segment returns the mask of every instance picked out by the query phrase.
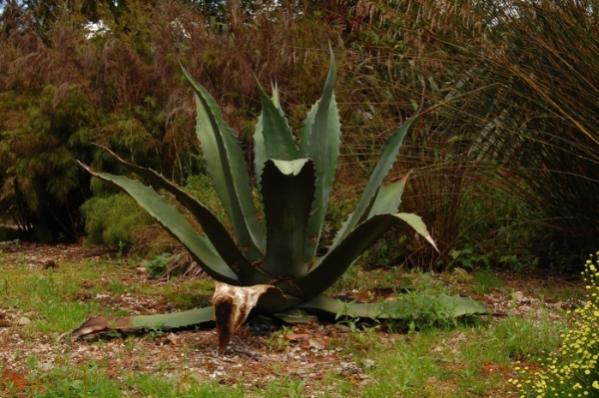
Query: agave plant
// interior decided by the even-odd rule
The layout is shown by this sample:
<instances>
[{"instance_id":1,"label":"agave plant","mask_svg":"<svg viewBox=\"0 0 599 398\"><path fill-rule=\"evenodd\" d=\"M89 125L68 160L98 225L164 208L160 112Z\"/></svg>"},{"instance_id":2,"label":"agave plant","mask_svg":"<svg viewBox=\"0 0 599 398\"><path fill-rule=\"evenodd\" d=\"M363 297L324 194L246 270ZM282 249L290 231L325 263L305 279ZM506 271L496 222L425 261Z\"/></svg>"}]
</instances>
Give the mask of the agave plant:
<instances>
[{"instance_id":1,"label":"agave plant","mask_svg":"<svg viewBox=\"0 0 599 398\"><path fill-rule=\"evenodd\" d=\"M256 187L262 198L263 216L259 215L254 203L251 181L241 149L232 130L226 123L213 97L183 68L183 73L193 88L197 110L197 135L201 144L208 172L231 225L232 235L210 209L160 174L129 162L109 151L122 166L148 184L125 176L96 171L82 164L92 175L116 185L128 193L164 228L185 247L206 273L217 281L211 307L169 314L118 318L92 318L72 333L76 337L101 331L185 327L215 320L218 332L220 351L224 350L230 336L245 321L252 310L284 319L297 310L318 315L341 314L354 317L383 318L406 317L411 309L402 300L370 304L347 303L322 295L360 255L396 223L406 223L435 247L434 242L421 218L415 214L398 212L407 177L383 186L383 180L395 162L402 142L414 119L404 122L389 139L353 213L349 215L324 255L316 256L335 174L341 135L339 113L333 90L336 78L335 61L331 53L331 61L322 96L310 109L297 140L293 135L280 104L276 86L270 98L260 86L262 112L257 122L254 137L254 160ZM483 307L470 299L446 296L442 302L446 316L456 317L485 311ZM171 202L175 199L201 227L203 234L197 232L190 221ZM164 197L159 191L171 194L171 200Z\"/></svg>"}]
</instances>

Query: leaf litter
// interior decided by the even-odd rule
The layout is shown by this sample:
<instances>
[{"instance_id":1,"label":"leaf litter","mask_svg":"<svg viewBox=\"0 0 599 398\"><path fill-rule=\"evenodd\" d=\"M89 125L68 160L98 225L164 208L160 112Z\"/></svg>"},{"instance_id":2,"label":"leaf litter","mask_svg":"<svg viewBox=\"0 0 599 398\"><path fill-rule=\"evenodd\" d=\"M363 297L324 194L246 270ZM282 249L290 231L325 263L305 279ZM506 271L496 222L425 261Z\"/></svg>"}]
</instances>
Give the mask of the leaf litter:
<instances>
[{"instance_id":1,"label":"leaf litter","mask_svg":"<svg viewBox=\"0 0 599 398\"><path fill-rule=\"evenodd\" d=\"M323 392L323 380L329 375L338 375L356 385L364 385L373 382L366 372L375 365L367 361L356 362L351 354L338 347L339 343L347 339L352 330L344 325L315 323L298 324L281 330L259 320L247 323L233 339L233 343L224 355L217 354L217 333L212 329L182 330L174 332L151 332L147 334L75 342L64 339L58 334L25 333L24 330L36 315L12 308L0 308L0 392L17 392L26 388L33 357L38 371L49 372L55 367L84 365L92 362L101 364L109 377L123 381L132 372L163 374L175 379L191 376L200 381L212 381L225 385L236 385L251 389L263 388L280 377L305 380L305 396L316 396ZM510 293L495 291L483 295L472 292L466 283L453 282L452 287L461 293L476 297L497 313L513 315L538 315L549 308L550 317L560 317L556 312L568 304L563 302L549 303L542 302L527 289L529 282L508 289ZM80 245L54 246L15 243L11 245L2 244L3 260L42 270L51 259L58 267L63 260L71 262L99 258L107 252L97 248L87 248ZM162 312L175 308L164 297L127 293L117 294L100 293L74 298L80 300L96 300L104 307L133 314ZM355 291L341 292L337 296L348 296L361 301L374 295L378 297L391 295L391 291L383 288L369 293ZM391 344L402 336L377 329L379 340L384 344ZM489 373L500 371L495 364L487 363L484 369ZM130 278L131 284L147 276L139 272ZM95 281L83 281L84 286L92 287ZM278 335L278 343L273 343L273 337ZM461 339L463 335L459 334L454 338Z\"/></svg>"}]
</instances>

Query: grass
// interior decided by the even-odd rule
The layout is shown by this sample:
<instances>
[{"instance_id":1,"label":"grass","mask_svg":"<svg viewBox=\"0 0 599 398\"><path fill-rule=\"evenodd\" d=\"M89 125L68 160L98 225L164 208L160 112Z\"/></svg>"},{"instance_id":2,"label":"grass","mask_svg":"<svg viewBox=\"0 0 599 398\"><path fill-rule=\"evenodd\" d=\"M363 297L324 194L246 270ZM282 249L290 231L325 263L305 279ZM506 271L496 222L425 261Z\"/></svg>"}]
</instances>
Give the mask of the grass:
<instances>
[{"instance_id":1,"label":"grass","mask_svg":"<svg viewBox=\"0 0 599 398\"><path fill-rule=\"evenodd\" d=\"M92 299L98 295L107 294L137 294L160 298L171 303L176 307L184 309L207 304L214 284L209 280L183 280L176 283L152 284L146 281L138 281L130 280L130 275L135 273L135 263L119 262L62 262L58 270L29 269L21 263L1 264L2 272L0 279L0 306L17 309L34 315L27 330L33 333L38 332L42 333L63 332L71 330L91 314L102 312L112 315L123 314L123 311L106 309Z\"/></svg>"},{"instance_id":2,"label":"grass","mask_svg":"<svg viewBox=\"0 0 599 398\"><path fill-rule=\"evenodd\" d=\"M559 346L559 333L566 326L562 321L555 322L548 319L534 320L512 317L508 317L494 324L471 327L460 327L456 329L431 329L407 334L391 344L384 344L378 341L378 336L373 328L354 332L349 339L343 342L343 349L355 358L361 363L373 364L369 374L375 382L363 390L361 395L365 397L388 397L398 393L402 396L458 397L467 396L484 396L502 391L508 396L511 390L505 382L511 372L512 364L518 361L536 359Z\"/></svg>"},{"instance_id":3,"label":"grass","mask_svg":"<svg viewBox=\"0 0 599 398\"><path fill-rule=\"evenodd\" d=\"M503 282L491 269L486 268L476 272L474 277L473 284L474 291L480 294L487 294L495 290L498 290L504 286Z\"/></svg>"},{"instance_id":4,"label":"grass","mask_svg":"<svg viewBox=\"0 0 599 398\"><path fill-rule=\"evenodd\" d=\"M30 397L39 398L78 398L83 397L96 398L122 398L124 392L146 397L175 398L184 398L219 397L228 398L243 397L243 391L238 388L221 386L214 383L198 381L190 375L176 380L164 376L130 373L122 375L121 380L116 380L107 375L103 364L91 362L77 367L70 365L54 369L46 373L36 368L32 368L32 383L28 392Z\"/></svg>"},{"instance_id":5,"label":"grass","mask_svg":"<svg viewBox=\"0 0 599 398\"><path fill-rule=\"evenodd\" d=\"M158 349L166 339L166 333L132 336L111 341L101 340L83 345L97 354L94 360L74 360L75 352L59 352L53 366L48 368L43 354L36 354L32 349L41 341L56 341L61 334L71 330L92 314L123 314L127 308L109 307L97 297L127 295L134 295L169 304L172 308L184 308L208 302L213 282L202 280L149 281L136 273L137 261L77 261L61 263L56 270L28 267L24 258L0 256L0 309L17 311L32 320L19 332L26 345L13 353L15 358L24 358L24 373L28 379L27 396L49 398L54 397L308 397L317 394L327 397L355 396L360 397L443 397L512 396L515 390L508 382L517 363L534 364L559 345L559 335L566 325L555 313L539 310L540 316L512 316L464 325L424 325L420 330L406 333L388 333L380 324L362 328L350 323L346 333L330 337L328 349L339 351L340 361L354 362L367 377L365 381L356 381L355 375L330 372L315 380L289 374L285 366L273 366L251 385L242 385L231 379L223 385L187 369L188 359L176 363L168 358L169 351L193 361L197 346L165 348L166 357L152 358L156 353L143 353L144 348ZM438 293L454 289L442 284L435 275L393 269L388 272L356 270L337 284L335 290L339 293L349 290L369 291L376 288L398 291ZM500 292L509 301L509 281L504 281L488 269L475 274L468 288L477 293ZM266 353L296 349L302 354L311 350L289 341L288 336L299 332L293 327L286 327L260 339ZM134 367L115 369L108 351L115 344L121 345L120 361L142 356L152 367L138 370ZM531 284L529 294L556 297L580 294L580 287L572 285L567 290L545 283ZM18 396L9 382L0 385L0 396ZM230 360L228 366L235 366L235 360ZM311 333L321 333L319 328ZM4 366L0 363L0 375Z\"/></svg>"},{"instance_id":6,"label":"grass","mask_svg":"<svg viewBox=\"0 0 599 398\"><path fill-rule=\"evenodd\" d=\"M12 266L3 266L2 270L0 303L3 307L16 308L27 313L33 313L32 323L28 325L27 330L31 332L50 333L68 330L78 324L90 313L99 312L99 305L94 302L84 302L76 300L77 294L82 288L82 283L93 275L89 268L83 265L81 275L74 272L55 272L51 270L45 273L23 272L23 267L18 265Z\"/></svg>"},{"instance_id":7,"label":"grass","mask_svg":"<svg viewBox=\"0 0 599 398\"><path fill-rule=\"evenodd\" d=\"M381 268L382 269L364 270L354 264L342 276L330 289L334 292L345 292L353 290L366 291L381 291L388 290L396 292L404 292L408 290L434 290L439 291L445 288L442 284L428 273L424 273L417 270L413 270L407 271L401 267Z\"/></svg>"}]
</instances>

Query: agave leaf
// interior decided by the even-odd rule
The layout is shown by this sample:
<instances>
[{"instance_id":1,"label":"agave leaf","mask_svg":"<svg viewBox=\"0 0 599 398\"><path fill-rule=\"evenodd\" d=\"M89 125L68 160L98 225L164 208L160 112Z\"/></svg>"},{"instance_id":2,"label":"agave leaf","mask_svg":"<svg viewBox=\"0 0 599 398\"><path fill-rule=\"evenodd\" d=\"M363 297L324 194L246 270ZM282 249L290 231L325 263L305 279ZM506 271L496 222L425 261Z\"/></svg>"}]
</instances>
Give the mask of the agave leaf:
<instances>
[{"instance_id":1,"label":"agave leaf","mask_svg":"<svg viewBox=\"0 0 599 398\"><path fill-rule=\"evenodd\" d=\"M445 314L449 318L457 318L479 314L487 314L488 312L487 308L481 303L470 298L454 295L449 295L443 294L438 297L438 301L441 306L441 312Z\"/></svg>"},{"instance_id":2,"label":"agave leaf","mask_svg":"<svg viewBox=\"0 0 599 398\"><path fill-rule=\"evenodd\" d=\"M94 317L89 319L71 333L71 338L76 339L87 336L111 331L130 332L140 330L174 329L207 323L214 321L212 306L167 314L144 315L121 317Z\"/></svg>"},{"instance_id":3,"label":"agave leaf","mask_svg":"<svg viewBox=\"0 0 599 398\"><path fill-rule=\"evenodd\" d=\"M116 185L127 192L132 198L182 244L186 247L192 256L200 265L205 272L217 280L236 285L240 284L239 278L216 251L213 245L206 237L199 234L178 210L152 189L139 181L123 176L100 172L96 172L87 166L79 162L90 174Z\"/></svg>"},{"instance_id":4,"label":"agave leaf","mask_svg":"<svg viewBox=\"0 0 599 398\"><path fill-rule=\"evenodd\" d=\"M339 316L346 316L356 318L368 318L373 319L380 318L383 313L381 303L361 303L361 304L343 301L322 295L319 295L311 300L300 305L299 307L310 313L316 314L317 316L335 318Z\"/></svg>"},{"instance_id":5,"label":"agave leaf","mask_svg":"<svg viewBox=\"0 0 599 398\"><path fill-rule=\"evenodd\" d=\"M299 279L293 283L283 281L278 284L281 289L293 295L309 300L324 291L338 279L356 259L392 226L400 221L404 222L411 226L416 232L424 237L434 245L433 241L420 217L414 214L406 213L377 215L363 222L334 247L321 259L319 264L304 277Z\"/></svg>"},{"instance_id":6,"label":"agave leaf","mask_svg":"<svg viewBox=\"0 0 599 398\"><path fill-rule=\"evenodd\" d=\"M177 201L189 211L200 225L218 253L222 258L237 275L242 282L249 284L256 284L271 279L253 266L243 255L225 228L214 214L203 204L160 174L150 169L136 165L123 159L106 147L100 146L106 151L112 155L116 160L128 170L137 174L141 177L156 189L163 189L173 195Z\"/></svg>"},{"instance_id":7,"label":"agave leaf","mask_svg":"<svg viewBox=\"0 0 599 398\"><path fill-rule=\"evenodd\" d=\"M280 94L278 88L278 84L277 86L276 82L271 84L272 96L272 101L276 107L276 108L280 110L284 117L284 113L280 102Z\"/></svg>"},{"instance_id":8,"label":"agave leaf","mask_svg":"<svg viewBox=\"0 0 599 398\"><path fill-rule=\"evenodd\" d=\"M376 215L394 213L398 212L401 202L406 183L409 177L410 172L399 180L389 184L383 185L378 191L371 207L367 219L371 218Z\"/></svg>"},{"instance_id":9,"label":"agave leaf","mask_svg":"<svg viewBox=\"0 0 599 398\"><path fill-rule=\"evenodd\" d=\"M284 292L280 288L267 290L259 299L258 303L256 305L256 310L261 313L268 314L280 313L285 312L295 307L304 300L290 295Z\"/></svg>"},{"instance_id":10,"label":"agave leaf","mask_svg":"<svg viewBox=\"0 0 599 398\"><path fill-rule=\"evenodd\" d=\"M364 190L356 207L349 220L345 225L342 232L338 233L337 241L341 240L357 226L361 222L367 217L371 210L373 203L373 199L377 193L385 177L394 164L399 152L402 142L414 119L409 119L399 127L395 134L392 135L384 147L382 154Z\"/></svg>"},{"instance_id":11,"label":"agave leaf","mask_svg":"<svg viewBox=\"0 0 599 398\"><path fill-rule=\"evenodd\" d=\"M275 103L273 99L269 98L262 87L259 86L260 95L262 107L262 132L264 136L264 143L266 155L271 159L290 160L296 159L300 157L299 149L296 144L292 133L287 121L284 116L280 106Z\"/></svg>"},{"instance_id":12,"label":"agave leaf","mask_svg":"<svg viewBox=\"0 0 599 398\"><path fill-rule=\"evenodd\" d=\"M309 139L311 135L314 122L316 115L320 105L320 98L312 106L306 117L303 122L302 127L300 131L299 143L301 152L303 156L309 156Z\"/></svg>"},{"instance_id":13,"label":"agave leaf","mask_svg":"<svg viewBox=\"0 0 599 398\"><path fill-rule=\"evenodd\" d=\"M423 295L419 296L409 295L401 296L394 300L390 300L377 303L354 303L346 302L321 295L308 302L301 304L299 307L309 312L322 316L336 317L345 316L356 318L381 319L408 320L417 319L429 316L435 316L437 321L446 321L468 316L489 313L484 305L469 298L452 295L440 294L436 296Z\"/></svg>"},{"instance_id":14,"label":"agave leaf","mask_svg":"<svg viewBox=\"0 0 599 398\"><path fill-rule=\"evenodd\" d=\"M195 90L197 116L196 133L201 143L209 174L212 179L215 189L231 221L241 247L251 261L259 259L264 251L265 241L263 228L258 222L256 210L253 203L249 178L242 151L231 129L225 122L213 97L182 67L184 74Z\"/></svg>"},{"instance_id":15,"label":"agave leaf","mask_svg":"<svg viewBox=\"0 0 599 398\"><path fill-rule=\"evenodd\" d=\"M269 159L273 159L290 160L300 158L300 152L295 142L293 135L286 119L280 105L278 89L273 85L273 96L271 100L260 85L259 88L262 106L262 111L258 119L254 136L254 165L258 186L261 186L261 179L265 162Z\"/></svg>"},{"instance_id":16,"label":"agave leaf","mask_svg":"<svg viewBox=\"0 0 599 398\"><path fill-rule=\"evenodd\" d=\"M331 54L329 70L324 86L322 95L316 106L312 108L305 122L300 140L303 151L303 156L310 158L314 161L317 176L315 197L308 225L308 232L305 247L304 259L309 262L315 255L322 230L329 198L331 191L336 170L336 165L339 153L340 137L341 133L338 109L333 91L336 78L336 71L334 54L331 48Z\"/></svg>"},{"instance_id":17,"label":"agave leaf","mask_svg":"<svg viewBox=\"0 0 599 398\"><path fill-rule=\"evenodd\" d=\"M267 247L265 260L262 266L267 273L280 277L298 277L304 275L307 269L304 260L304 246L306 231L306 225L314 195L314 187L315 179L313 163L307 159L297 159L292 161L278 160L269 160L265 165L262 183L262 191L267 231Z\"/></svg>"},{"instance_id":18,"label":"agave leaf","mask_svg":"<svg viewBox=\"0 0 599 398\"><path fill-rule=\"evenodd\" d=\"M426 225L423 221L419 215L411 213L398 213L393 215L402 220L415 230L418 234L425 238L433 247L438 253L439 251L435 243L427 229Z\"/></svg>"},{"instance_id":19,"label":"agave leaf","mask_svg":"<svg viewBox=\"0 0 599 398\"><path fill-rule=\"evenodd\" d=\"M411 172L399 180L390 184L384 185L378 190L370 208L367 220L377 215L384 214L395 213L399 210L405 185ZM352 212L344 222L336 235L330 250L338 244L345 235L353 216Z\"/></svg>"},{"instance_id":20,"label":"agave leaf","mask_svg":"<svg viewBox=\"0 0 599 398\"><path fill-rule=\"evenodd\" d=\"M275 318L283 322L293 325L298 324L304 324L317 322L318 318L314 315L309 315L306 311L296 308L285 312L277 313L271 315Z\"/></svg>"},{"instance_id":21,"label":"agave leaf","mask_svg":"<svg viewBox=\"0 0 599 398\"><path fill-rule=\"evenodd\" d=\"M254 170L256 181L257 187L260 188L261 186L261 180L265 163L268 159L267 155L264 141L263 126L263 116L261 112L257 120L253 137L254 163Z\"/></svg>"}]
</instances>

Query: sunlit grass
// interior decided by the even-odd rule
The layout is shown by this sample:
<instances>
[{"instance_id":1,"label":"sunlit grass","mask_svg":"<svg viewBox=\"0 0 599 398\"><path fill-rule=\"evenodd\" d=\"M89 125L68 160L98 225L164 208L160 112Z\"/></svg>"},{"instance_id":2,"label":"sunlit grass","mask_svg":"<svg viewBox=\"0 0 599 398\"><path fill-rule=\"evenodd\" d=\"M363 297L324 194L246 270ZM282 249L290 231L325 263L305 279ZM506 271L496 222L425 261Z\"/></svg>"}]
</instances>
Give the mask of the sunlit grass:
<instances>
[{"instance_id":1,"label":"sunlit grass","mask_svg":"<svg viewBox=\"0 0 599 398\"><path fill-rule=\"evenodd\" d=\"M132 279L134 263L107 261L99 262L85 261L77 263L61 262L56 269L31 268L20 261L9 264L2 261L0 256L0 306L17 309L27 314L31 313L31 323L24 329L30 333L36 332L49 333L63 333L71 330L91 315L103 314L107 315L126 314L117 308L111 309L101 305L97 295L114 294L112 295L131 294L161 298L176 308L189 308L207 303L214 283L207 279L192 279L159 283L142 278Z\"/></svg>"},{"instance_id":2,"label":"sunlit grass","mask_svg":"<svg viewBox=\"0 0 599 398\"><path fill-rule=\"evenodd\" d=\"M311 396L315 387L326 397L354 396L359 397L436 397L486 396L490 394L509 395L515 389L507 381L513 374L516 361L535 361L558 346L565 323L541 312L541 316L512 316L469 324L430 325L408 333L388 333L388 328L376 324L365 327L349 322L349 331L330 341L331 347L356 364L368 377L368 381L356 386L348 375L328 373L322 380L314 381L309 391L302 380L288 376L284 368L273 371L274 379L253 387L223 386L179 372L167 363L161 364L151 371L134 371L123 369L116 378L108 362L100 361L74 365L66 356L56 368L44 372L39 366L40 358L22 352L29 360L30 396L47 398L60 397L242 397L296 397ZM187 308L208 302L214 284L210 279L150 280L137 272L139 261L113 260L69 262L62 263L55 269L31 268L12 254L10 265L0 253L0 307L17 310L31 319L31 323L23 328L27 344L34 344L40 334L60 335L71 330L92 314L124 314L123 309L106 307L97 296L137 295L168 303L174 308ZM356 289L361 292L385 289L393 294L407 289L409 294L436 294L453 290L432 274L394 269L387 272L358 270L351 272L334 289L340 293ZM505 282L489 270L475 275L470 287L480 293L506 290ZM266 346L275 351L283 351L289 348L285 334L294 332L292 327L275 333L264 340ZM123 339L127 354L139 355L135 348L139 335ZM542 288L545 295L564 296L561 288L548 285ZM96 343L101 351L102 341Z\"/></svg>"}]
</instances>

